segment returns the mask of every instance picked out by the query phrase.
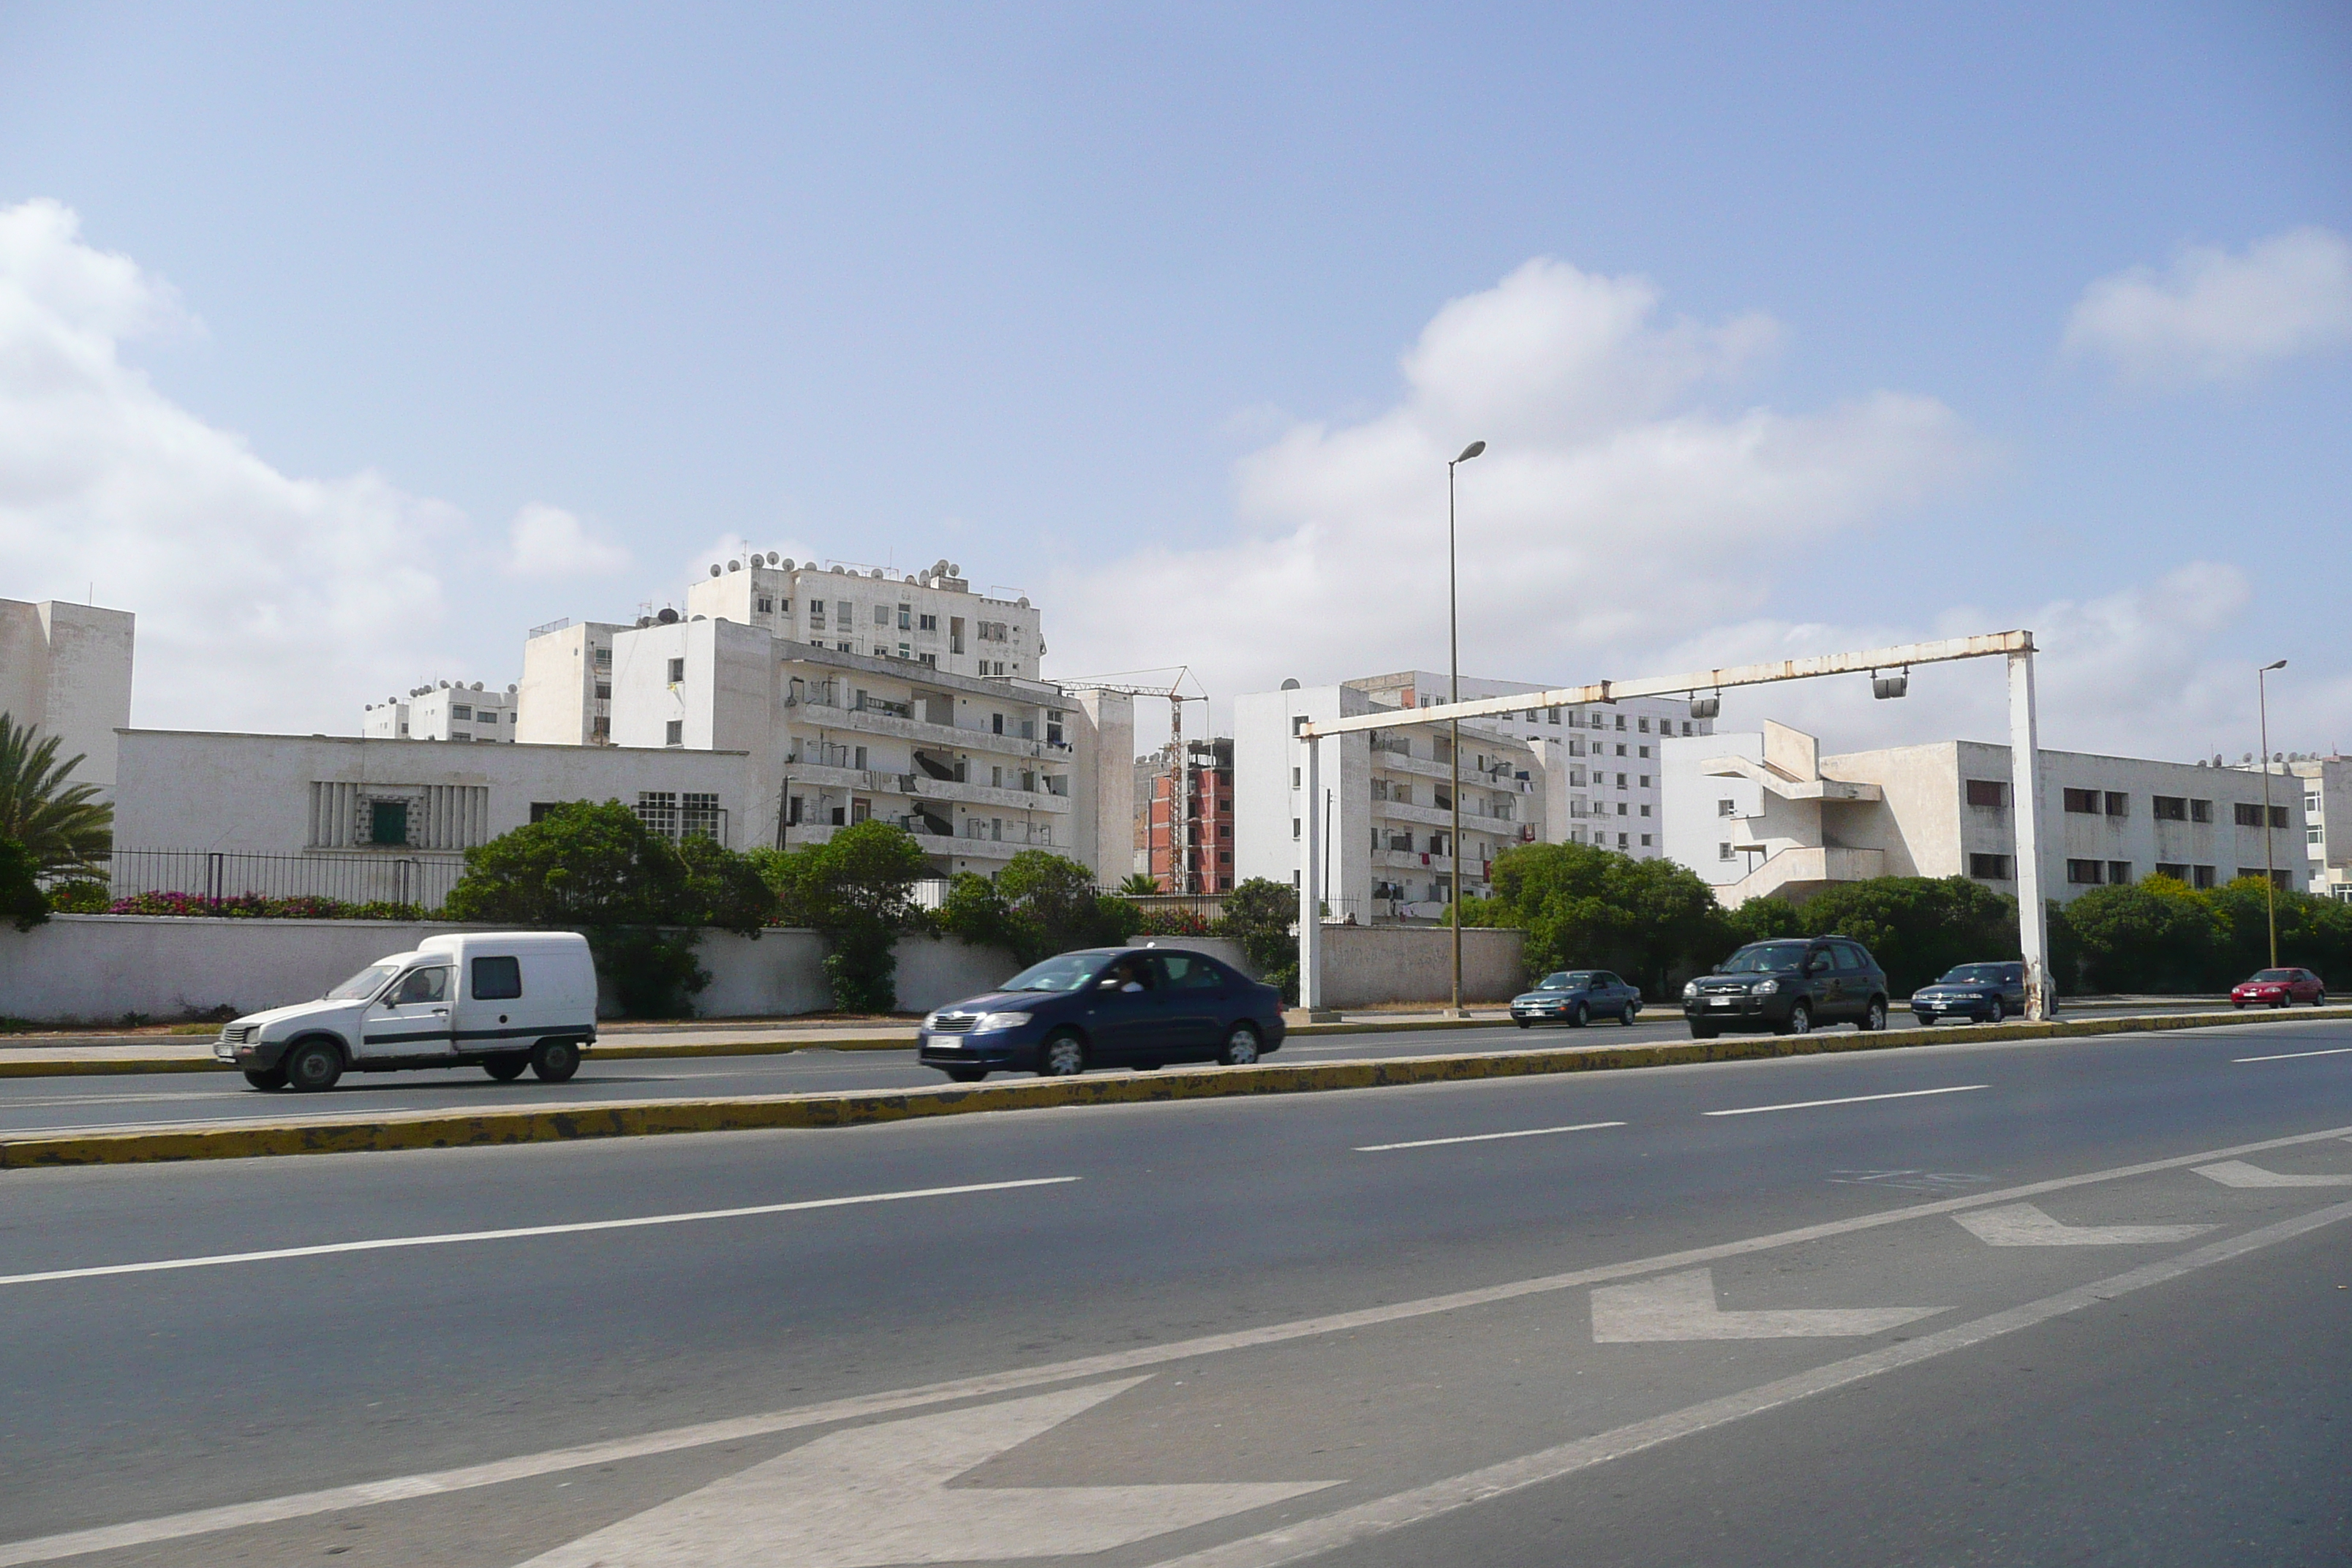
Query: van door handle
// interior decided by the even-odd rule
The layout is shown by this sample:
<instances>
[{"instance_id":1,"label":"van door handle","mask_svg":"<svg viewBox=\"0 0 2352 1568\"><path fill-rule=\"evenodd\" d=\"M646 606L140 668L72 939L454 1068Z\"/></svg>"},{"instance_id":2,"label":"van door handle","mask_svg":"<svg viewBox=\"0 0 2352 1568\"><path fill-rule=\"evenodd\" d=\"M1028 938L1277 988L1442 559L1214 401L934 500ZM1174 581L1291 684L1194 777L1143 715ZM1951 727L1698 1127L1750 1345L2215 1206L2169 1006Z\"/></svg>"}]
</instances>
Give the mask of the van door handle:
<instances>
[{"instance_id":1,"label":"van door handle","mask_svg":"<svg viewBox=\"0 0 2352 1568\"><path fill-rule=\"evenodd\" d=\"M432 1010L435 1015L446 1016L448 1011L447 1007L436 1007Z\"/></svg>"}]
</instances>

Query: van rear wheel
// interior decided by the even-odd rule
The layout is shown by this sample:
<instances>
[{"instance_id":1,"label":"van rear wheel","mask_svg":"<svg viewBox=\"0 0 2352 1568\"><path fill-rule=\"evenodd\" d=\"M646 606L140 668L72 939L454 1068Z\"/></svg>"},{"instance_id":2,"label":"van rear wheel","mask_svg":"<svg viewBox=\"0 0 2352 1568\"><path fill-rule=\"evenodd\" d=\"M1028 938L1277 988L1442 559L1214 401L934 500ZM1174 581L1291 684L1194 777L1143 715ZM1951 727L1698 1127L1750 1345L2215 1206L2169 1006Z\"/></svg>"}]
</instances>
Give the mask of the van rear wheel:
<instances>
[{"instance_id":1,"label":"van rear wheel","mask_svg":"<svg viewBox=\"0 0 2352 1568\"><path fill-rule=\"evenodd\" d=\"M559 1082L570 1079L576 1071L580 1059L579 1048L572 1041L561 1039L542 1039L534 1046L530 1055L530 1066L538 1078L543 1081Z\"/></svg>"},{"instance_id":2,"label":"van rear wheel","mask_svg":"<svg viewBox=\"0 0 2352 1568\"><path fill-rule=\"evenodd\" d=\"M518 1079L531 1064L530 1058L521 1054L510 1054L490 1058L480 1064L488 1076L499 1082L510 1082Z\"/></svg>"}]
</instances>

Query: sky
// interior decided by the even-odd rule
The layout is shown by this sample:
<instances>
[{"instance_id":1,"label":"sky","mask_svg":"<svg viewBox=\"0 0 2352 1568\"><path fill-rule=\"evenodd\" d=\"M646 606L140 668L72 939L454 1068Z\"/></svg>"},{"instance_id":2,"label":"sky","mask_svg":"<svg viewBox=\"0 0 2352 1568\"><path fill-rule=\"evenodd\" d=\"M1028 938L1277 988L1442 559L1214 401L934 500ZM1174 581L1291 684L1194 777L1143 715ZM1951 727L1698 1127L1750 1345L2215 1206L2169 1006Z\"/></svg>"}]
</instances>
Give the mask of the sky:
<instances>
[{"instance_id":1,"label":"sky","mask_svg":"<svg viewBox=\"0 0 2352 1568\"><path fill-rule=\"evenodd\" d=\"M432 679L514 681L527 628L558 617L629 619L742 546L908 569L942 558L1043 606L1050 676L1190 668L1221 723L1235 693L1445 663L1446 459L1474 438L1491 445L1456 475L1462 653L1465 671L1563 686L2022 626L2037 633L2046 745L2185 759L2254 749L2254 666L2271 660L2274 750L2352 748L2352 14L2339 5L781 7L0 4L0 597L94 599L139 616L135 724L355 733L362 706ZM1722 726L1801 722L1832 747L2006 734L1999 673L1970 664L1919 671L1905 701L1874 702L1860 677L1727 696Z\"/></svg>"}]
</instances>

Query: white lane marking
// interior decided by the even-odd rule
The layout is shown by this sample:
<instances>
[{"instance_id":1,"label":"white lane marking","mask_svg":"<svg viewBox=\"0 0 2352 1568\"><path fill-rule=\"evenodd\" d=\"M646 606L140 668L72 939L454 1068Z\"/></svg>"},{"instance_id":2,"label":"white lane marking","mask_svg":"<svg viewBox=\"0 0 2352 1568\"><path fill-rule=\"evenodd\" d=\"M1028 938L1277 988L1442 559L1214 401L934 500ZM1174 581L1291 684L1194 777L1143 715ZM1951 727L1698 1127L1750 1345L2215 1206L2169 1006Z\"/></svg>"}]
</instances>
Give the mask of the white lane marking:
<instances>
[{"instance_id":1,"label":"white lane marking","mask_svg":"<svg viewBox=\"0 0 2352 1568\"><path fill-rule=\"evenodd\" d=\"M1154 1367L1178 1361L1339 1333L1721 1260L2055 1192L2187 1168L2202 1162L2352 1138L2352 1127L2341 1127L2133 1164L1832 1221L1684 1251L1416 1300L672 1428L436 1471L413 1474L0 1543L0 1568L13 1568L84 1554L125 1549L404 1500L434 1496L919 1407Z\"/></svg>"},{"instance_id":2,"label":"white lane marking","mask_svg":"<svg viewBox=\"0 0 2352 1568\"><path fill-rule=\"evenodd\" d=\"M373 1251L550 1237L647 1227L1028 1188L1077 1182L1080 1176L1057 1176L872 1194L701 1211L467 1232L380 1238L0 1276L1 1286L140 1274Z\"/></svg>"},{"instance_id":3,"label":"white lane marking","mask_svg":"<svg viewBox=\"0 0 2352 1568\"><path fill-rule=\"evenodd\" d=\"M2225 1186L2242 1189L2352 1186L2352 1174L2287 1174L2272 1172L2242 1161L2231 1160L2195 1168L2195 1173Z\"/></svg>"},{"instance_id":4,"label":"white lane marking","mask_svg":"<svg viewBox=\"0 0 2352 1568\"><path fill-rule=\"evenodd\" d=\"M1352 1152L1386 1152L1530 1137L1535 1136L1623 1127L1626 1122L1612 1121L1589 1123L1432 1139L1357 1147Z\"/></svg>"},{"instance_id":5,"label":"white lane marking","mask_svg":"<svg viewBox=\"0 0 2352 1568\"><path fill-rule=\"evenodd\" d=\"M1711 1117L1724 1117L1923 1097L1985 1089L1990 1085L1977 1084L1905 1091L1711 1110L1701 1114Z\"/></svg>"},{"instance_id":6,"label":"white lane marking","mask_svg":"<svg viewBox=\"0 0 2352 1568\"><path fill-rule=\"evenodd\" d=\"M2072 1226L2056 1220L2032 1204L2021 1203L1970 1214L1955 1215L1954 1220L1990 1246L2005 1247L2139 1245L2186 1241L2217 1227L2202 1224L2130 1226Z\"/></svg>"},{"instance_id":7,"label":"white lane marking","mask_svg":"<svg viewBox=\"0 0 2352 1568\"><path fill-rule=\"evenodd\" d=\"M2347 1047L2298 1052L2231 1058L2233 1064L2264 1062L2346 1054L2352 1054L2352 1047Z\"/></svg>"},{"instance_id":8,"label":"white lane marking","mask_svg":"<svg viewBox=\"0 0 2352 1568\"><path fill-rule=\"evenodd\" d=\"M1321 1489L1339 1482L1263 1482L1008 1488L948 1486L956 1478L1147 1381L1133 1378L835 1432L530 1560L522 1568L588 1568L624 1562L635 1568L757 1568L782 1563L799 1568L879 1568L883 1565L1076 1555L1106 1552Z\"/></svg>"},{"instance_id":9,"label":"white lane marking","mask_svg":"<svg viewBox=\"0 0 2352 1568\"><path fill-rule=\"evenodd\" d=\"M1592 1335L1596 1344L1776 1338L1844 1337L1875 1333L1950 1310L1943 1307L1726 1310L1717 1306L1711 1268L1702 1268L1628 1285L1596 1289L1591 1297Z\"/></svg>"},{"instance_id":10,"label":"white lane marking","mask_svg":"<svg viewBox=\"0 0 2352 1568\"><path fill-rule=\"evenodd\" d=\"M2098 1281L1907 1341L1894 1343L1750 1389L1343 1510L1154 1564L1152 1568L1279 1568L1495 1498L1541 1484L1874 1376L1965 1349L2352 1218L2351 1202L2277 1223Z\"/></svg>"}]
</instances>

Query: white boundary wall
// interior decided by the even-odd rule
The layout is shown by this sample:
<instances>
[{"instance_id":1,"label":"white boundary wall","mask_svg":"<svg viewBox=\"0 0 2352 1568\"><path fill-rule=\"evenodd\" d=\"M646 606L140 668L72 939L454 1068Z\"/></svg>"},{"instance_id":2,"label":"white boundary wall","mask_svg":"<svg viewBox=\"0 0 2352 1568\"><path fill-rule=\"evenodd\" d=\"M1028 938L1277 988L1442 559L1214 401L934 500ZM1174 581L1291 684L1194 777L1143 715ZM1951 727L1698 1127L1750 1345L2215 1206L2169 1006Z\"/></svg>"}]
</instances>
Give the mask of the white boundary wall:
<instances>
[{"instance_id":1,"label":"white boundary wall","mask_svg":"<svg viewBox=\"0 0 2352 1568\"><path fill-rule=\"evenodd\" d=\"M1322 1005L1335 1009L1397 1003L1444 1003L1450 998L1452 980L1452 931L1445 927L1352 926L1327 923L1321 928ZM1466 928L1463 931L1463 998L1465 1003L1507 1001L1525 988L1524 932L1508 929Z\"/></svg>"},{"instance_id":2,"label":"white boundary wall","mask_svg":"<svg viewBox=\"0 0 2352 1568\"><path fill-rule=\"evenodd\" d=\"M225 1005L242 1014L312 998L383 955L414 949L425 935L472 927L438 923L62 915L26 934L0 925L0 1016L42 1023L112 1023L134 1013L163 1021L200 1015ZM827 1010L832 1003L821 965L826 946L813 931L779 928L750 939L717 931L706 933L696 952L712 982L694 1001L698 1016L785 1016ZM898 995L902 1010L922 1011L984 991L1012 974L1019 965L1000 951L918 936L898 944ZM1200 950L1246 969L1237 944L1219 939L1160 939L1164 945Z\"/></svg>"}]
</instances>

